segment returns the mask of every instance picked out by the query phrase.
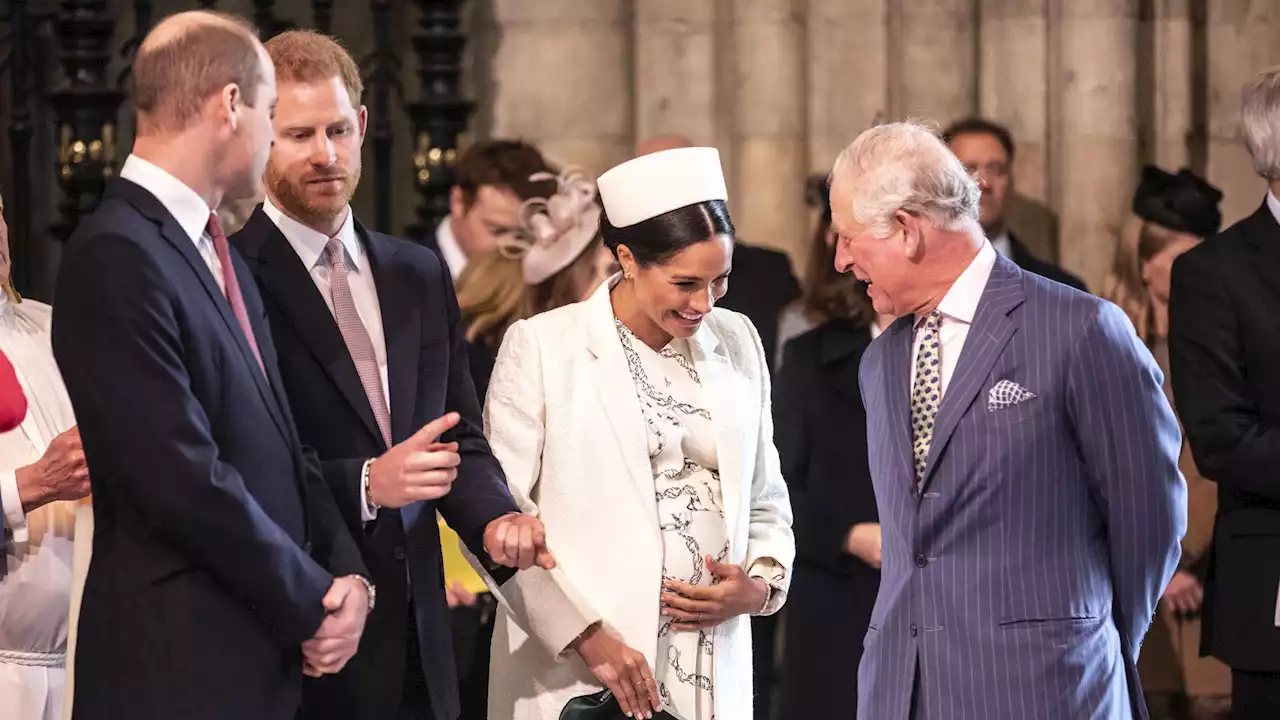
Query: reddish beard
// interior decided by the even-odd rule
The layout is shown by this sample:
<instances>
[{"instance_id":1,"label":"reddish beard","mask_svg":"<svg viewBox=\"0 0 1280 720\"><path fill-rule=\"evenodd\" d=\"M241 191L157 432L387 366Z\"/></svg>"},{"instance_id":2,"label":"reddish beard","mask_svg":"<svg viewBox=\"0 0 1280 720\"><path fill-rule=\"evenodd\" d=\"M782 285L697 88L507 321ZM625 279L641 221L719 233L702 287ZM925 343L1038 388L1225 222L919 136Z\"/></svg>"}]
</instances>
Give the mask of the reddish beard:
<instances>
[{"instance_id":1,"label":"reddish beard","mask_svg":"<svg viewBox=\"0 0 1280 720\"><path fill-rule=\"evenodd\" d=\"M350 202L357 188L360 177L360 168L350 171L336 167L325 171L309 173L304 177L296 181L269 165L266 172L266 183L274 198L278 199L283 209L309 225L326 224L340 215ZM314 192L312 184L318 181L334 179L343 181L338 190L331 194L321 194Z\"/></svg>"}]
</instances>

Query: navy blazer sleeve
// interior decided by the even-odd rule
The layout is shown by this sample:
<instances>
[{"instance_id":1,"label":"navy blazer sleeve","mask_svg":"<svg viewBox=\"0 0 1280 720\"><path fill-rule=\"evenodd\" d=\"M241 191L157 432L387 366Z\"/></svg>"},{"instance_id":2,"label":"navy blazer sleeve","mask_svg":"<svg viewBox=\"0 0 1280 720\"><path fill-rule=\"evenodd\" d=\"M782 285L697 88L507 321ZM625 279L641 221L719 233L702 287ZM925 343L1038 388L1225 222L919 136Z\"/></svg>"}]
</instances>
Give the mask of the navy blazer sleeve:
<instances>
[{"instance_id":1,"label":"navy blazer sleeve","mask_svg":"<svg viewBox=\"0 0 1280 720\"><path fill-rule=\"evenodd\" d=\"M1187 522L1187 488L1177 465L1182 444L1179 427L1162 389L1163 376L1150 353L1142 345L1127 318L1117 306L1099 300L1076 345L1067 378L1067 408L1087 468L1092 495L1104 518L1109 548L1117 625L1131 657L1135 659L1161 596L1177 566Z\"/></svg>"},{"instance_id":2,"label":"navy blazer sleeve","mask_svg":"<svg viewBox=\"0 0 1280 720\"><path fill-rule=\"evenodd\" d=\"M1241 332L1222 281L1210 264L1202 262L1199 254L1187 253L1174 261L1171 284L1169 342L1172 385L1197 467L1203 475L1224 486L1280 502L1280 484L1277 479L1280 468L1280 427L1265 424L1245 380Z\"/></svg>"},{"instance_id":3,"label":"navy blazer sleeve","mask_svg":"<svg viewBox=\"0 0 1280 720\"><path fill-rule=\"evenodd\" d=\"M322 599L333 579L261 509L235 468L220 460L212 426L195 394L184 356L183 331L174 305L176 293L138 239L104 234L77 238L79 247L63 261L58 288L58 305L52 330L53 348L65 380L94 469L94 477L112 482L112 492L135 506L167 543L208 573L262 617L284 646L293 646L312 636L323 617Z\"/></svg>"},{"instance_id":4,"label":"navy blazer sleeve","mask_svg":"<svg viewBox=\"0 0 1280 720\"><path fill-rule=\"evenodd\" d=\"M501 516L519 511L510 493L501 467L491 450L484 435L481 408L470 372L465 336L465 330L450 276L442 260L440 279L449 329L448 384L445 409L460 413L461 419L458 425L444 436L444 442L458 442L461 461L457 478L450 492L440 500L440 510L445 520L472 552L479 558L486 557L483 546L484 530L491 521Z\"/></svg>"}]
</instances>

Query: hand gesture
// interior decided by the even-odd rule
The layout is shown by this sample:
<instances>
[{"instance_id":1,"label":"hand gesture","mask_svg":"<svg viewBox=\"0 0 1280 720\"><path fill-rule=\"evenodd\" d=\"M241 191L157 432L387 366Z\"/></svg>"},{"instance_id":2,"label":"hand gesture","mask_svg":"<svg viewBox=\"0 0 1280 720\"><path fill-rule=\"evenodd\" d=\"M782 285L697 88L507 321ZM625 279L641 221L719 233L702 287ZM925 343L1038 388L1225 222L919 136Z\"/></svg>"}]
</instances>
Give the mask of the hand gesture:
<instances>
[{"instance_id":1,"label":"hand gesture","mask_svg":"<svg viewBox=\"0 0 1280 720\"><path fill-rule=\"evenodd\" d=\"M457 413L450 413L427 424L411 437L393 447L373 462L369 472L369 495L374 504L381 507L400 508L420 500L435 500L449 493L460 463L457 443L438 443L440 436L458 424L460 417Z\"/></svg>"},{"instance_id":2,"label":"hand gesture","mask_svg":"<svg viewBox=\"0 0 1280 720\"><path fill-rule=\"evenodd\" d=\"M485 549L495 563L523 570L536 565L549 570L556 566L555 558L547 548L544 527L540 519L532 515L521 513L511 513L491 521L485 529L484 538Z\"/></svg>"},{"instance_id":3,"label":"hand gesture","mask_svg":"<svg viewBox=\"0 0 1280 720\"><path fill-rule=\"evenodd\" d=\"M1162 611L1173 614L1176 618L1195 614L1200 610L1203 598L1203 589L1201 584L1195 576L1185 571L1179 570L1173 576L1162 597L1160 605Z\"/></svg>"},{"instance_id":4,"label":"hand gesture","mask_svg":"<svg viewBox=\"0 0 1280 720\"><path fill-rule=\"evenodd\" d=\"M597 623L581 635L574 643L572 647L599 681L610 690L627 716L647 720L652 717L652 712L661 709L661 698L647 661L643 654L628 646Z\"/></svg>"},{"instance_id":5,"label":"hand gesture","mask_svg":"<svg viewBox=\"0 0 1280 720\"><path fill-rule=\"evenodd\" d=\"M341 577L334 580L330 589L323 599L326 616L313 638L303 643L304 674L313 677L339 672L357 651L369 609L368 591L364 583L354 577Z\"/></svg>"},{"instance_id":6,"label":"hand gesture","mask_svg":"<svg viewBox=\"0 0 1280 720\"><path fill-rule=\"evenodd\" d=\"M89 475L78 427L74 426L56 436L39 460L32 464L18 469L15 475L24 512L29 512L50 502L77 500L90 495Z\"/></svg>"},{"instance_id":7,"label":"hand gesture","mask_svg":"<svg viewBox=\"0 0 1280 720\"><path fill-rule=\"evenodd\" d=\"M878 523L858 523L852 527L846 537L845 550L848 554L854 555L873 568L880 569L882 560L881 555L882 546L881 527Z\"/></svg>"},{"instance_id":8,"label":"hand gesture","mask_svg":"<svg viewBox=\"0 0 1280 720\"><path fill-rule=\"evenodd\" d=\"M664 581L664 591L661 595L663 615L673 618L671 629L675 631L693 631L712 627L736 616L756 612L763 607L768 595L767 585L763 579L749 577L738 565L718 563L708 556L703 559L708 570L717 581L709 586L697 586L672 580Z\"/></svg>"}]
</instances>

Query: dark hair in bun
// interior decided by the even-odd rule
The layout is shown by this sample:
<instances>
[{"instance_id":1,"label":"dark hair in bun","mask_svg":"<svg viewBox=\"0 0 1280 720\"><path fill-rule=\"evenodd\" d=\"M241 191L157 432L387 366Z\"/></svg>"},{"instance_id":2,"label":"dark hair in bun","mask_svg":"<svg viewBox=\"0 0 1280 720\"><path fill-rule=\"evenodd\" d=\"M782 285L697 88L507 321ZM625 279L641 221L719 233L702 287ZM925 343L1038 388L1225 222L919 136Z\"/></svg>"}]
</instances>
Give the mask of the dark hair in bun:
<instances>
[{"instance_id":1,"label":"dark hair in bun","mask_svg":"<svg viewBox=\"0 0 1280 720\"><path fill-rule=\"evenodd\" d=\"M734 236L734 228L724 200L710 200L676 209L623 228L612 226L606 211L601 217L601 231L605 244L617 259L619 245L625 245L642 268L663 264L688 247L720 235Z\"/></svg>"}]
</instances>

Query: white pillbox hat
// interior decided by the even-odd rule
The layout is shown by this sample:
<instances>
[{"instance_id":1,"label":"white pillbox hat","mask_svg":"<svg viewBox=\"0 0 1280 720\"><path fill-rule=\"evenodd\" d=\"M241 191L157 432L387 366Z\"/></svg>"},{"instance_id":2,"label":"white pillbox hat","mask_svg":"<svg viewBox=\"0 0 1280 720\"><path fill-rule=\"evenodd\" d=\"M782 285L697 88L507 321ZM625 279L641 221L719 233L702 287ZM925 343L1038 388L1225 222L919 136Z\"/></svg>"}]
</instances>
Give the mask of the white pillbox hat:
<instances>
[{"instance_id":1,"label":"white pillbox hat","mask_svg":"<svg viewBox=\"0 0 1280 720\"><path fill-rule=\"evenodd\" d=\"M620 229L683 207L711 200L727 200L728 196L718 149L705 147L666 150L635 158L610 169L597 180L598 191L610 224Z\"/></svg>"}]
</instances>

